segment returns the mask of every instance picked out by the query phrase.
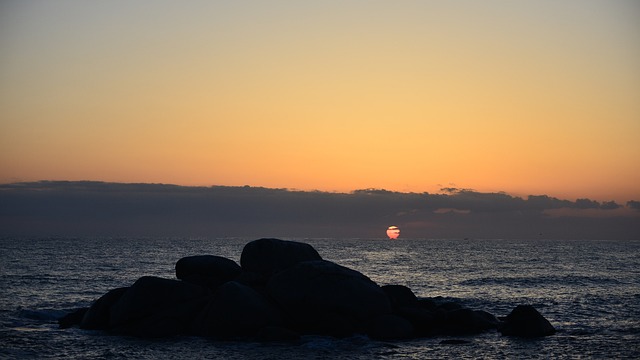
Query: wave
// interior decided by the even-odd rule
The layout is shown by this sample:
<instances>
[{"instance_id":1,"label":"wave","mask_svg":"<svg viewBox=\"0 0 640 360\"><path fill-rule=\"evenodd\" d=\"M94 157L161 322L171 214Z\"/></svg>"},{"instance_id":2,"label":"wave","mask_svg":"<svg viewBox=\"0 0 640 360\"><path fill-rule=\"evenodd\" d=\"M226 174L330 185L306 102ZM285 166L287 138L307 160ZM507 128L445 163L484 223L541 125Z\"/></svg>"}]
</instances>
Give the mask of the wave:
<instances>
[{"instance_id":1,"label":"wave","mask_svg":"<svg viewBox=\"0 0 640 360\"><path fill-rule=\"evenodd\" d=\"M509 277L482 277L473 279L469 279L459 282L459 285L472 286L500 285L523 286L533 286L559 284L560 285L574 285L578 286L583 285L619 285L624 283L616 279L605 277L600 277L573 275L563 275L561 276L531 276Z\"/></svg>"}]
</instances>

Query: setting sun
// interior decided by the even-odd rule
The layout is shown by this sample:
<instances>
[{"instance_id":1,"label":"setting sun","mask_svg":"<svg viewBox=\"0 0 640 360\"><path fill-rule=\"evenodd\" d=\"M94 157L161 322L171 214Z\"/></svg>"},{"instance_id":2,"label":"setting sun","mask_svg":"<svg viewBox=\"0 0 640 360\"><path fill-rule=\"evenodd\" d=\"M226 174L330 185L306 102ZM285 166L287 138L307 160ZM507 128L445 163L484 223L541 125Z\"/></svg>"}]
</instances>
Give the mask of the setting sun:
<instances>
[{"instance_id":1,"label":"setting sun","mask_svg":"<svg viewBox=\"0 0 640 360\"><path fill-rule=\"evenodd\" d=\"M387 229L386 233L389 238L393 240L398 238L400 234L400 229L396 226L391 226Z\"/></svg>"}]
</instances>

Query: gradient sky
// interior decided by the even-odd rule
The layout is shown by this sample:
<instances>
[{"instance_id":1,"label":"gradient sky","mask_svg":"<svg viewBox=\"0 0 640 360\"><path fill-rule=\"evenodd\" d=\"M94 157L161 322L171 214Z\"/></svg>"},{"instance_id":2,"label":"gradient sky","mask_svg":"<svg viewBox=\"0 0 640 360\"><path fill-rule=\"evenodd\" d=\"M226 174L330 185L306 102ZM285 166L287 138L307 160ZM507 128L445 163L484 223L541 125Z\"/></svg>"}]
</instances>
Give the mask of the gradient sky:
<instances>
[{"instance_id":1,"label":"gradient sky","mask_svg":"<svg viewBox=\"0 0 640 360\"><path fill-rule=\"evenodd\" d=\"M169 183L185 185L245 185L330 191L379 188L397 191L430 192L450 185L482 191L504 191L515 195L542 194L571 199L583 197L623 202L640 197L640 2L634 0L502 1L144 1L4 1L0 4L0 183L53 179Z\"/></svg>"}]
</instances>

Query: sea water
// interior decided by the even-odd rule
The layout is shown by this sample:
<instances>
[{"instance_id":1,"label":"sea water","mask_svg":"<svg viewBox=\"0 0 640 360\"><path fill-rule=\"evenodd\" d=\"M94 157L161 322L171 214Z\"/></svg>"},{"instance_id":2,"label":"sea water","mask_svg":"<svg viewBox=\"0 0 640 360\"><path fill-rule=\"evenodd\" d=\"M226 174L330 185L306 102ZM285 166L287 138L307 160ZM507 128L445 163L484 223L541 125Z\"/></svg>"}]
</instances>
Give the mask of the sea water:
<instances>
[{"instance_id":1,"label":"sea water","mask_svg":"<svg viewBox=\"0 0 640 360\"><path fill-rule=\"evenodd\" d=\"M514 358L640 358L640 241L495 240L385 239L290 239L309 243L315 247L323 258L362 272L380 285L399 284L409 286L418 297L440 297L457 302L472 309L485 310L497 316L506 316L517 304L531 304L557 328L557 334L539 339L524 339L505 337L494 330L473 336L455 336L468 342L460 345L440 344L444 336L403 341L376 341L360 335L341 339L315 336L303 337L298 344L270 344L247 342L226 342L187 336L153 340L111 335L98 331L58 328L57 318L79 307L85 307L111 289L130 285L141 276L148 275L175 278L175 261L185 256L204 254L224 256L239 262L242 247L251 239L227 238L222 239L80 238L0 238L0 358L66 358L157 359L180 358L243 359L345 359Z\"/></svg>"}]
</instances>

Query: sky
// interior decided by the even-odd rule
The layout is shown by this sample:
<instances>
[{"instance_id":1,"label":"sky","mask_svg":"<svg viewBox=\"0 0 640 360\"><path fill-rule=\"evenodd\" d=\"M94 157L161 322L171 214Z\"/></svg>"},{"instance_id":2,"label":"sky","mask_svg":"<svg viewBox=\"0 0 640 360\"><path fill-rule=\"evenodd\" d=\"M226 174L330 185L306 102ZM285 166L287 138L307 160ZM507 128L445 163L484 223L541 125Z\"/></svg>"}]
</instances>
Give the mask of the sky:
<instances>
[{"instance_id":1,"label":"sky","mask_svg":"<svg viewBox=\"0 0 640 360\"><path fill-rule=\"evenodd\" d=\"M243 186L343 192L372 188L407 193L435 193L449 187L490 194L503 192L515 197L542 195L573 201L584 198L622 203L640 198L640 2L634 0L438 1L129 1L0 1L0 184L46 180L87 180L126 183L159 183L189 186Z\"/></svg>"}]
</instances>

